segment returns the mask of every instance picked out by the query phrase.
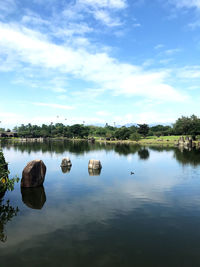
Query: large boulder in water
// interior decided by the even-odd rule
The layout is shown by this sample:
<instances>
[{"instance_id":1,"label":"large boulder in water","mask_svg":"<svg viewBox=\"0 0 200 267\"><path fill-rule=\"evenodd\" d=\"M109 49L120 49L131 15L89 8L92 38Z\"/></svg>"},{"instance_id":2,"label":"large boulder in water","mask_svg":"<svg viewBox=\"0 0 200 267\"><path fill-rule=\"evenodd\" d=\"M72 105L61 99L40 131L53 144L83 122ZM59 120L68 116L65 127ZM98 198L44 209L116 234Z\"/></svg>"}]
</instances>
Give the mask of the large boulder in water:
<instances>
[{"instance_id":1,"label":"large boulder in water","mask_svg":"<svg viewBox=\"0 0 200 267\"><path fill-rule=\"evenodd\" d=\"M29 162L25 168L24 169L22 175L21 183L21 187L37 187L43 185L43 184L45 177L46 171L46 167L42 160L34 160L30 162Z\"/></svg>"}]
</instances>

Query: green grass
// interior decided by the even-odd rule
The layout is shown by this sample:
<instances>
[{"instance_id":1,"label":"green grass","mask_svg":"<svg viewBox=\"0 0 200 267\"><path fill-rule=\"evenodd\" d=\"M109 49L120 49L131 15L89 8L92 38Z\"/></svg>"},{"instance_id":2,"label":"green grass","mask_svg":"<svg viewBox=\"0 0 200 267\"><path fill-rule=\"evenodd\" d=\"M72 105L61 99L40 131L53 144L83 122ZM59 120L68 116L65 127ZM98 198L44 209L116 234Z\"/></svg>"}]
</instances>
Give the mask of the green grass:
<instances>
[{"instance_id":1,"label":"green grass","mask_svg":"<svg viewBox=\"0 0 200 267\"><path fill-rule=\"evenodd\" d=\"M154 136L151 136L141 139L142 142L144 140L145 141L149 140L150 142L150 140L155 141L160 141L158 140L162 141L161 140L165 142L167 142L168 139L169 142L173 142L178 141L181 136L162 136L158 137Z\"/></svg>"},{"instance_id":2,"label":"green grass","mask_svg":"<svg viewBox=\"0 0 200 267\"><path fill-rule=\"evenodd\" d=\"M173 144L179 140L180 136L163 136L159 137L153 136L152 136L145 138L141 139L138 143L143 144Z\"/></svg>"},{"instance_id":3,"label":"green grass","mask_svg":"<svg viewBox=\"0 0 200 267\"><path fill-rule=\"evenodd\" d=\"M153 136L148 136L148 137L140 139L138 142L129 140L123 140L107 141L104 139L103 141L110 143L129 143L145 145L145 144L150 145L174 145L174 143L178 141L181 136L163 136L159 137ZM100 141L99 138L95 140L98 141Z\"/></svg>"}]
</instances>

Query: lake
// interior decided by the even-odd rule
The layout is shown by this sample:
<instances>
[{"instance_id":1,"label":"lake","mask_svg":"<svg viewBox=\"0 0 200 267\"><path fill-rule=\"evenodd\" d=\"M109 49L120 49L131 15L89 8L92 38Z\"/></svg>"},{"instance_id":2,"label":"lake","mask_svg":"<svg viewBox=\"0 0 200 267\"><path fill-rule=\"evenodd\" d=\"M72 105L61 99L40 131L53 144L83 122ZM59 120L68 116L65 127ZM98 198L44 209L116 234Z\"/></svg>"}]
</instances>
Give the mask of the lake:
<instances>
[{"instance_id":1,"label":"lake","mask_svg":"<svg viewBox=\"0 0 200 267\"><path fill-rule=\"evenodd\" d=\"M119 145L99 143L93 144L86 142L53 141L42 143L20 143L16 144L2 143L2 148L6 159L9 163L10 176L21 175L23 169L28 162L34 159L42 159L47 167L47 171L43 187L25 190L20 190L20 183L15 185L15 190L6 194L0 203L0 267L19 266L95 267L134 267L185 267L200 266L200 150L189 151L166 147L145 147L129 145ZM100 173L88 173L88 163L89 159L99 159L103 165ZM60 165L63 157L70 157L72 164L72 169L61 169Z\"/></svg>"}]
</instances>

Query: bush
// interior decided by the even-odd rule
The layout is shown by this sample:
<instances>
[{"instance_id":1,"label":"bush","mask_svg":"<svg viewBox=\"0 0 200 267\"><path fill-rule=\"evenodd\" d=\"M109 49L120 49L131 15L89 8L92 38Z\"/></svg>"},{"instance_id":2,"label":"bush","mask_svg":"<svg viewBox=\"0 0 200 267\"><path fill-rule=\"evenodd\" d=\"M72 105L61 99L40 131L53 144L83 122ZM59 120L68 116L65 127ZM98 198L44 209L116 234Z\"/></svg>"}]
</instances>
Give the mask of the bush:
<instances>
[{"instance_id":1,"label":"bush","mask_svg":"<svg viewBox=\"0 0 200 267\"><path fill-rule=\"evenodd\" d=\"M122 126L124 127L118 128L115 132L115 138L119 139L120 140L125 140L129 139L131 132L129 128Z\"/></svg>"},{"instance_id":2,"label":"bush","mask_svg":"<svg viewBox=\"0 0 200 267\"><path fill-rule=\"evenodd\" d=\"M14 184L19 181L19 178L16 177L11 179L7 176L9 176L8 165L5 159L4 155L2 151L0 151L0 193L5 192L7 190L12 191L14 188Z\"/></svg>"},{"instance_id":3,"label":"bush","mask_svg":"<svg viewBox=\"0 0 200 267\"><path fill-rule=\"evenodd\" d=\"M130 136L130 140L135 141L139 141L141 139L141 135L140 134L136 132L137 133L132 133Z\"/></svg>"}]
</instances>

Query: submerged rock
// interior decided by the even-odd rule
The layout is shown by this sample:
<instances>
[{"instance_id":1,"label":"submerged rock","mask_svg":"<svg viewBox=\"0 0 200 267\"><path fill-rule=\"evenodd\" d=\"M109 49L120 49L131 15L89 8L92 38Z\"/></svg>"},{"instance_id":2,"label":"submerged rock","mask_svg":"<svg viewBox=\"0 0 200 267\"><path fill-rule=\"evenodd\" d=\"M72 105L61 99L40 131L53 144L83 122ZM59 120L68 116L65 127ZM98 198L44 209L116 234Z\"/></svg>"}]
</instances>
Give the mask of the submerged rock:
<instances>
[{"instance_id":1,"label":"submerged rock","mask_svg":"<svg viewBox=\"0 0 200 267\"><path fill-rule=\"evenodd\" d=\"M46 201L46 197L44 189L44 187L42 186L35 188L21 188L22 201L30 208L35 209L42 209L43 206Z\"/></svg>"},{"instance_id":2,"label":"submerged rock","mask_svg":"<svg viewBox=\"0 0 200 267\"><path fill-rule=\"evenodd\" d=\"M46 171L46 167L42 160L34 160L30 162L29 162L25 168L24 169L22 175L21 183L21 187L37 187L43 185L43 184L45 177Z\"/></svg>"},{"instance_id":3,"label":"submerged rock","mask_svg":"<svg viewBox=\"0 0 200 267\"><path fill-rule=\"evenodd\" d=\"M96 160L92 159L93 160L89 160L88 168L91 169L101 169L102 167L100 160Z\"/></svg>"}]
</instances>

